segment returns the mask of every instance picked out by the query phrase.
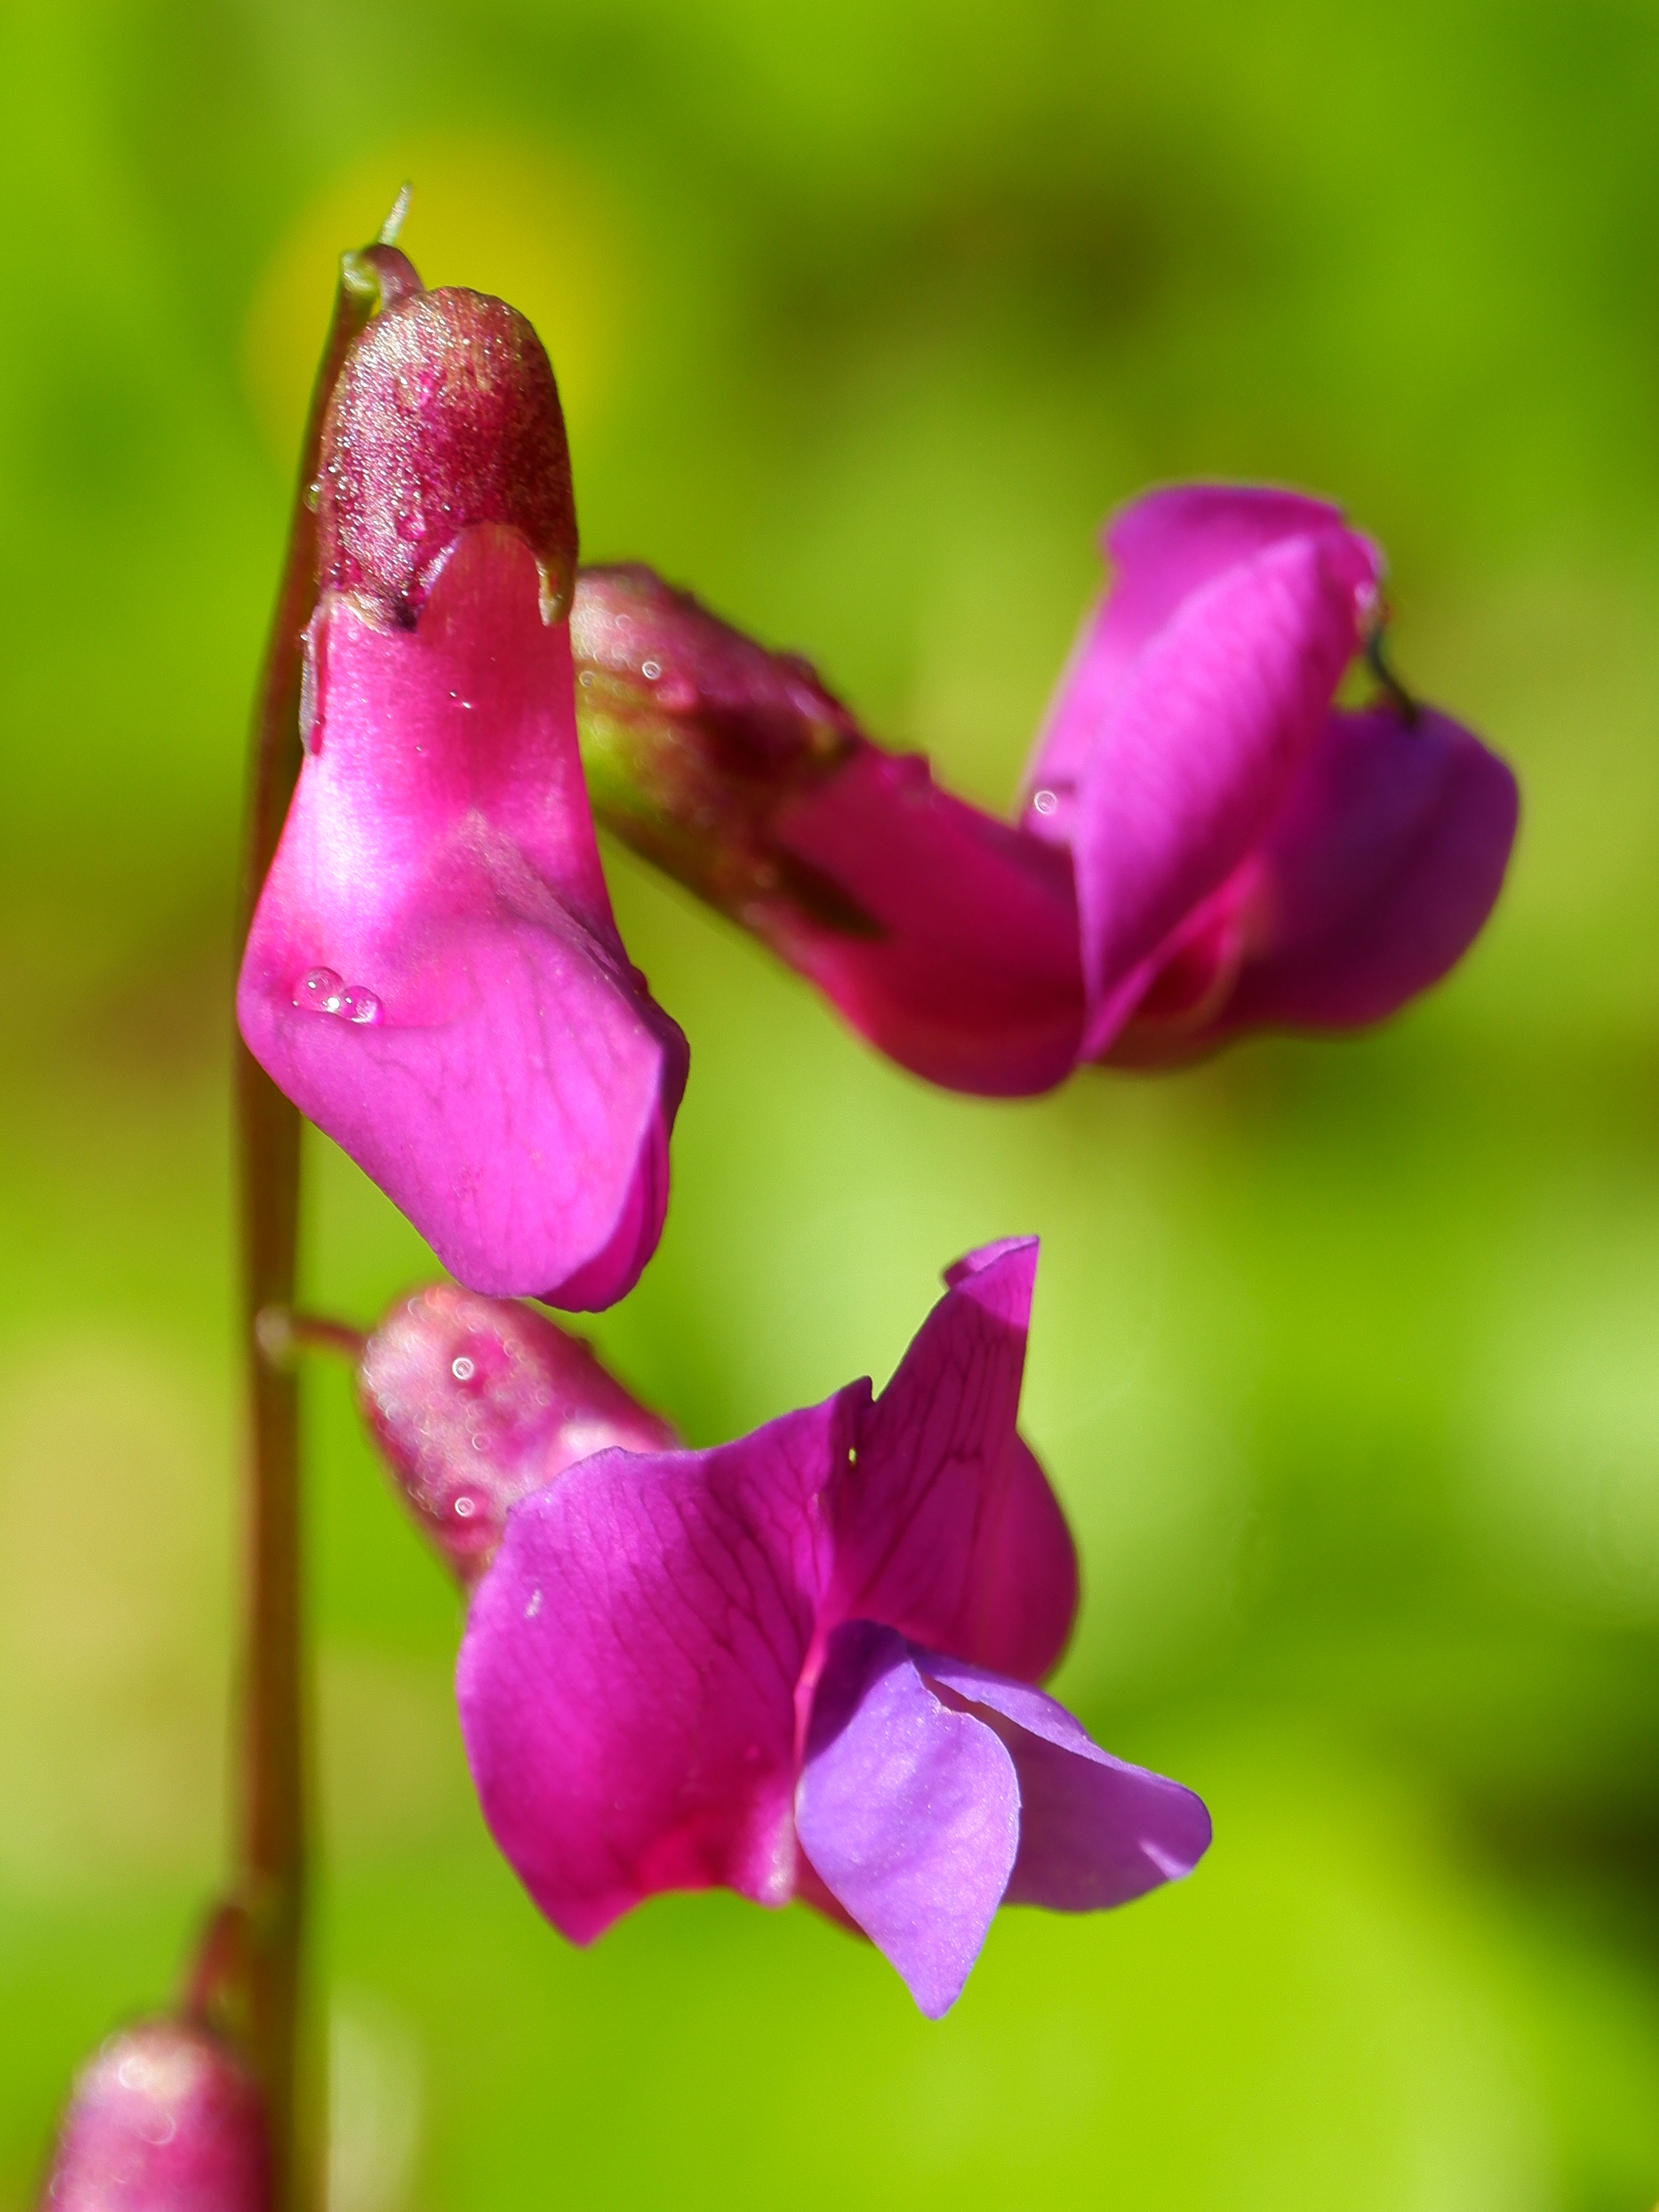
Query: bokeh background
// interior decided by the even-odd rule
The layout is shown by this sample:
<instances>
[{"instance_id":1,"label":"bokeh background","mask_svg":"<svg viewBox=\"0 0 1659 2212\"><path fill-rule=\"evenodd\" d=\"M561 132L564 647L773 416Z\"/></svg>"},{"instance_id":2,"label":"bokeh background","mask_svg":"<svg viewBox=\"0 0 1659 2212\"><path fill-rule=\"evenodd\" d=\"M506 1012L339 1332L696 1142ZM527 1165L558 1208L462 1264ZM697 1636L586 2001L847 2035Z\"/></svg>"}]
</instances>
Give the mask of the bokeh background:
<instances>
[{"instance_id":1,"label":"bokeh background","mask_svg":"<svg viewBox=\"0 0 1659 2212\"><path fill-rule=\"evenodd\" d=\"M502 290L538 321L562 376L589 555L647 557L770 642L806 648L879 732L1001 805L1087 594L1099 517L1147 480L1203 472L1284 479L1336 494L1391 550L1401 669L1510 751L1527 793L1513 880L1488 936L1449 985L1365 1041L1255 1042L1173 1080L1086 1079L1030 1106L938 1097L872 1060L791 976L618 854L611 871L629 943L695 1043L668 1236L639 1291L594 1332L636 1388L705 1443L894 1362L952 1256L994 1234L1044 1235L1026 1420L1080 1531L1087 1608L1060 1686L1103 1740L1203 1790L1218 1840L1191 1883L1091 1923L1005 1915L955 2015L929 2027L878 1959L801 1911L771 1917L725 1897L660 1900L580 1955L541 1925L489 1849L468 1794L448 1690L458 1604L390 1503L332 1371L312 1392L326 1957L337 2114L331 2212L469 2212L531 2205L1152 2207L1158 2212L1646 2212L1659 2188L1659 19L1651 0L1414 0L1369 11L1308 0L5 0L0 9L0 2204L21 2208L70 2068L111 2025L165 1995L222 1860L235 1531L226 1139L230 899L242 729L334 262L414 177L406 243L428 278ZM307 1229L312 1302L363 1321L428 1263L378 1194L318 1143Z\"/></svg>"}]
</instances>

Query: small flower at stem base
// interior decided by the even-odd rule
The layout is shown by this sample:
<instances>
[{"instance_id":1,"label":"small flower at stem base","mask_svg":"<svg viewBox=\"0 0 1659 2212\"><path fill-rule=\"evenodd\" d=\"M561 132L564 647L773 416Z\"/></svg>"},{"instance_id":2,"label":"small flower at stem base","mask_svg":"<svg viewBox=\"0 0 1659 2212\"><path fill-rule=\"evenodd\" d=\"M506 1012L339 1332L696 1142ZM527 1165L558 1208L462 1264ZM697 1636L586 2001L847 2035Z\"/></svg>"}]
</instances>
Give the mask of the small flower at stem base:
<instances>
[{"instance_id":1,"label":"small flower at stem base","mask_svg":"<svg viewBox=\"0 0 1659 2212\"><path fill-rule=\"evenodd\" d=\"M258 2093L252 2077L225 2045L204 2028L159 2019L112 2035L81 2073L66 2110L40 2203L40 2212L270 2212L270 2176L266 2138Z\"/></svg>"}]
</instances>

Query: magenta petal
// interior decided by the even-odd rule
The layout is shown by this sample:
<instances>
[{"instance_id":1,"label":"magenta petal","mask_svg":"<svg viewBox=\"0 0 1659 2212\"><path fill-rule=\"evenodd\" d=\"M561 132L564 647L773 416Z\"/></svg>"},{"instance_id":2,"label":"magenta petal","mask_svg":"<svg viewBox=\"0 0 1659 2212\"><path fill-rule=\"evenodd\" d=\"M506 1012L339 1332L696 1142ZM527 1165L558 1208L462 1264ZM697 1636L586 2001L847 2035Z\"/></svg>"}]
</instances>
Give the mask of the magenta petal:
<instances>
[{"instance_id":1,"label":"magenta petal","mask_svg":"<svg viewBox=\"0 0 1659 2212\"><path fill-rule=\"evenodd\" d=\"M923 1679L963 1701L994 1728L1010 1753L1020 1784L1020 1849L1006 1888L1006 1901L1066 1911L1094 1911L1120 1905L1190 1872L1210 1845L1209 1813L1195 1794L1171 1780L1114 1758L1096 1745L1062 1705L1025 1683L1008 1680L952 1658L920 1650L913 1655Z\"/></svg>"},{"instance_id":2,"label":"magenta petal","mask_svg":"<svg viewBox=\"0 0 1659 2212\"><path fill-rule=\"evenodd\" d=\"M1136 656L1174 615L1188 595L1272 544L1341 526L1341 511L1326 502L1275 488L1218 483L1176 485L1148 494L1117 512L1103 532L1103 547L1113 567L1109 589L1090 614L1064 670L1023 781L1023 824L1042 837L1069 836L1075 792L1087 769L1107 708ZM1032 804L1038 789L1050 795L1042 807Z\"/></svg>"},{"instance_id":3,"label":"magenta petal","mask_svg":"<svg viewBox=\"0 0 1659 2212\"><path fill-rule=\"evenodd\" d=\"M514 533L491 526L463 532L412 629L380 625L338 595L326 599L313 626L311 747L250 935L237 1000L243 1037L275 1082L387 1191L463 1283L486 1294L538 1294L571 1306L603 1307L629 1288L656 1244L666 1202L666 1140L685 1078L685 1042L628 963L611 915L577 758L568 629L542 623L536 561Z\"/></svg>"},{"instance_id":4,"label":"magenta petal","mask_svg":"<svg viewBox=\"0 0 1659 2212\"><path fill-rule=\"evenodd\" d=\"M1077 915L1070 858L939 789L921 758L895 757L866 744L832 777L778 810L772 828L778 848L830 886L863 921L858 928L779 916L772 929L779 950L830 998L850 1024L890 1057L925 1079L957 1090L991 1096L1020 1096L1048 1090L1073 1070L1082 1034L1083 1003Z\"/></svg>"},{"instance_id":5,"label":"magenta petal","mask_svg":"<svg viewBox=\"0 0 1659 2212\"><path fill-rule=\"evenodd\" d=\"M1012 1760L991 1729L942 1703L921 1680L902 1639L889 1629L857 1620L836 1631L817 1688L796 1799L796 1825L802 1848L827 1888L899 1972L923 2014L937 2019L953 2005L981 1949L1015 1862L1020 1804Z\"/></svg>"},{"instance_id":6,"label":"magenta petal","mask_svg":"<svg viewBox=\"0 0 1659 2212\"><path fill-rule=\"evenodd\" d=\"M819 1494L848 1443L849 1408L844 1394L713 1451L638 1456L611 1450L585 1462L514 1507L501 1553L475 1595L458 1665L457 1692L466 1753L490 1832L541 1910L570 1940L583 1942L654 1892L726 1885L763 1904L781 1905L793 1893L796 1686L810 1650L825 1570Z\"/></svg>"},{"instance_id":7,"label":"magenta petal","mask_svg":"<svg viewBox=\"0 0 1659 2212\"><path fill-rule=\"evenodd\" d=\"M1357 647L1361 614L1375 587L1376 556L1354 534L1336 528L1277 543L1194 592L1142 653L1109 707L1080 790L1073 845L1091 1013L1085 1053L1102 1052L1146 988L1161 947L1196 905L1218 888L1267 830L1302 760L1319 736L1337 680Z\"/></svg>"},{"instance_id":8,"label":"magenta petal","mask_svg":"<svg viewBox=\"0 0 1659 2212\"><path fill-rule=\"evenodd\" d=\"M1035 1679L1054 1665L1069 1633L1077 1603L1077 1566L1071 1537L1053 1490L1015 1429L1037 1249L1036 1239L1012 1239L970 1255L946 1273L950 1287L918 1332L893 1378L860 1420L857 1462L833 1492L836 1556L831 1617L878 1619L915 1641L957 1651L1000 1672Z\"/></svg>"},{"instance_id":9,"label":"magenta petal","mask_svg":"<svg viewBox=\"0 0 1659 2212\"><path fill-rule=\"evenodd\" d=\"M1363 713L1333 713L1265 847L1261 945L1248 957L1220 1025L1225 1031L1258 1024L1343 1028L1378 1020L1441 977L1466 950L1486 919L1503 882L1516 825L1519 796L1509 767L1449 717L1425 710L1411 724L1386 702Z\"/></svg>"}]
</instances>

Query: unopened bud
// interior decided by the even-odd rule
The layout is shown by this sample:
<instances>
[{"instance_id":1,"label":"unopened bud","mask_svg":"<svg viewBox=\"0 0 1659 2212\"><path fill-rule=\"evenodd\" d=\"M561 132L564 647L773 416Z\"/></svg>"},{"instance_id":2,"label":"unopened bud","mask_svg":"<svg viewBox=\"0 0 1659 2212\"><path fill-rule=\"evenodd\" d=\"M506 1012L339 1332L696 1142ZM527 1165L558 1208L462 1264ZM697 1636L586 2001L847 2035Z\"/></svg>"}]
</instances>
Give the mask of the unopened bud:
<instances>
[{"instance_id":1,"label":"unopened bud","mask_svg":"<svg viewBox=\"0 0 1659 2212\"><path fill-rule=\"evenodd\" d=\"M817 789L866 744L854 718L800 657L771 653L639 564L583 569L579 578L571 619L583 764L597 818L702 897L766 936L769 916L796 913L857 935L872 927L832 883L792 856L775 836L775 818L789 802Z\"/></svg>"},{"instance_id":2,"label":"unopened bud","mask_svg":"<svg viewBox=\"0 0 1659 2212\"><path fill-rule=\"evenodd\" d=\"M501 1541L509 1506L578 1462L611 1446L644 1454L673 1449L678 1440L665 1421L642 1407L603 1368L588 1346L524 1304L481 1296L447 1284L430 1286L395 1304L367 1340L358 1374L362 1408L396 1480L421 1524L460 1580L470 1587L483 1574Z\"/></svg>"},{"instance_id":3,"label":"unopened bud","mask_svg":"<svg viewBox=\"0 0 1659 2212\"><path fill-rule=\"evenodd\" d=\"M268 2212L270 2188L266 2137L258 2093L251 2076L223 2044L203 2029L161 2020L144 2023L110 2038L78 2078L64 2119L40 2212Z\"/></svg>"},{"instance_id":4,"label":"unopened bud","mask_svg":"<svg viewBox=\"0 0 1659 2212\"><path fill-rule=\"evenodd\" d=\"M568 447L553 372L542 343L525 317L500 300L456 287L394 296L352 343L334 391L324 429L318 503L319 584L369 603L386 620L410 623L459 532L479 524L507 525L520 532L534 552L541 572L544 619L558 620L568 611L578 542Z\"/></svg>"}]
</instances>

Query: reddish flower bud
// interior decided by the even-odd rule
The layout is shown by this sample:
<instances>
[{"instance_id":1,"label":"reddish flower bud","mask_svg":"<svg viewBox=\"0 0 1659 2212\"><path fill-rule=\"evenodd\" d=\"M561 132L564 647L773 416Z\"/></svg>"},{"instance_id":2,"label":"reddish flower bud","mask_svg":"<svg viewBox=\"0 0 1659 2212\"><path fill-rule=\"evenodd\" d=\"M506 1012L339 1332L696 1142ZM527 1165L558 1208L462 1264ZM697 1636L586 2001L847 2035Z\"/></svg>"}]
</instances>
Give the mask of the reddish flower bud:
<instances>
[{"instance_id":1,"label":"reddish flower bud","mask_svg":"<svg viewBox=\"0 0 1659 2212\"><path fill-rule=\"evenodd\" d=\"M367 1340L359 1370L360 1402L392 1472L422 1528L461 1581L470 1587L485 1572L500 1543L509 1506L575 1463L611 1446L643 1454L672 1448L677 1441L667 1424L642 1407L602 1367L587 1346L525 1304L484 1297L442 1283L417 1292L393 1306Z\"/></svg>"},{"instance_id":2,"label":"reddish flower bud","mask_svg":"<svg viewBox=\"0 0 1659 2212\"><path fill-rule=\"evenodd\" d=\"M333 393L324 434L325 464L318 488L319 585L370 601L383 616L408 623L417 613L434 575L461 530L483 522L507 525L528 542L540 565L544 620L559 620L567 611L576 560L577 531L564 427L552 369L536 332L525 317L501 300L457 288L410 291L386 307L353 345Z\"/></svg>"},{"instance_id":3,"label":"reddish flower bud","mask_svg":"<svg viewBox=\"0 0 1659 2212\"><path fill-rule=\"evenodd\" d=\"M265 2212L270 2201L267 2147L261 2105L253 2080L222 2042L202 2029L159 2020L142 2024L111 2038L80 2075L64 2120L42 2203L42 2212Z\"/></svg>"}]
</instances>

